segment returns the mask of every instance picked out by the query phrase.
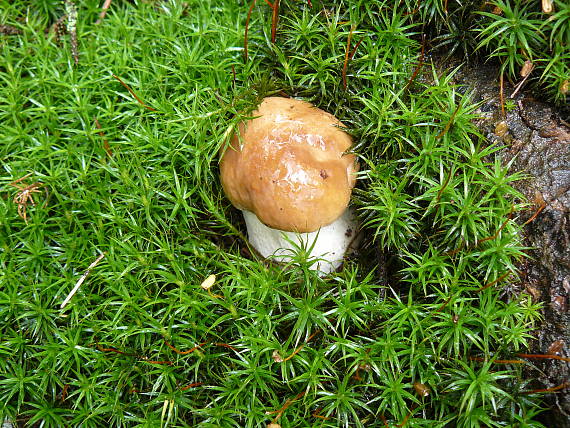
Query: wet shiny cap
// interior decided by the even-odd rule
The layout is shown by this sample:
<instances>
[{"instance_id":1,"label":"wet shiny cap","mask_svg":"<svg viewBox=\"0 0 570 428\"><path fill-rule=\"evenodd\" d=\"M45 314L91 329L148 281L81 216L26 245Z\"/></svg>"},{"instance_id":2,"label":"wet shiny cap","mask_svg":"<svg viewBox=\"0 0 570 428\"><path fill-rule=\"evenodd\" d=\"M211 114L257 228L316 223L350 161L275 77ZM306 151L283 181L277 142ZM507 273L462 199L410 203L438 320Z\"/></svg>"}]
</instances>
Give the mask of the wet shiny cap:
<instances>
[{"instance_id":1,"label":"wet shiny cap","mask_svg":"<svg viewBox=\"0 0 570 428\"><path fill-rule=\"evenodd\" d=\"M265 224L271 228L302 233L315 231L321 227L334 222L347 208L358 168L355 155L345 153L352 144L351 136L340 129L344 125L332 115L304 101L278 97L267 97L251 116L255 118L239 125L238 130L233 136L221 159L221 182L227 196L236 208L253 212Z\"/></svg>"}]
</instances>

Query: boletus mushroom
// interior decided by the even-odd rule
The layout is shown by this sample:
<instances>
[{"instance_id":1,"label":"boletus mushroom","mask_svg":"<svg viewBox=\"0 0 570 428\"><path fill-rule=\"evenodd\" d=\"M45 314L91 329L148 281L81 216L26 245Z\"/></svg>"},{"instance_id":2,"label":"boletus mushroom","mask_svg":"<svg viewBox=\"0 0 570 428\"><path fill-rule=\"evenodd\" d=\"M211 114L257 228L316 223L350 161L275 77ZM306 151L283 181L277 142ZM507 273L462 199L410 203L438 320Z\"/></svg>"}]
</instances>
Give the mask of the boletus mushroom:
<instances>
[{"instance_id":1,"label":"boletus mushroom","mask_svg":"<svg viewBox=\"0 0 570 428\"><path fill-rule=\"evenodd\" d=\"M310 248L310 257L317 259L310 268L326 273L334 271L342 262L345 253L354 238L357 228L355 216L348 206L358 169L355 155L347 153L352 143L351 137L341 129L345 126L332 115L304 101L279 97L266 97L252 115L253 119L240 123L221 159L221 180L224 191L234 206L243 211L250 243L264 258L273 255L276 261L289 260L295 247Z\"/></svg>"}]
</instances>

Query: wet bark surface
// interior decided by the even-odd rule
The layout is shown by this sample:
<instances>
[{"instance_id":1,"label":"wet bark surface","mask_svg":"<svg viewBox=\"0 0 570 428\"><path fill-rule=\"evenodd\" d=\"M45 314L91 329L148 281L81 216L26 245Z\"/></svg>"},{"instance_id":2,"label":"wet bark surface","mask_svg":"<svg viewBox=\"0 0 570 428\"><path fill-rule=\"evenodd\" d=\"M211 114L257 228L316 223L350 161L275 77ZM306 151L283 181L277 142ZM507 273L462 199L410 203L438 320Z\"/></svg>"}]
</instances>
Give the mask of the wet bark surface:
<instances>
[{"instance_id":1,"label":"wet bark surface","mask_svg":"<svg viewBox=\"0 0 570 428\"><path fill-rule=\"evenodd\" d=\"M505 110L502 112L498 68L491 66L479 66L475 68L463 68L456 81L465 87L461 89L472 93L472 100L481 103L478 112L482 118L476 122L478 127L490 142L499 141L506 147L500 152L505 163L511 162L510 172L525 172L530 178L516 182L515 187L524 195L532 205L518 217L521 224L527 223L523 228L524 244L532 249L528 251L530 258L522 262L520 275L521 281L516 288L531 295L534 301L542 302L544 319L535 335L531 353L570 357L570 313L569 309L570 287L570 129L560 110L537 100L528 92L520 91L511 98L514 88L506 82L503 89ZM545 359L531 361L535 368L528 371L528 376L536 379L531 385L537 388L552 388L567 384L555 393L545 393L545 404L549 409L543 416L545 426L563 428L570 427L570 363L558 360Z\"/></svg>"}]
</instances>

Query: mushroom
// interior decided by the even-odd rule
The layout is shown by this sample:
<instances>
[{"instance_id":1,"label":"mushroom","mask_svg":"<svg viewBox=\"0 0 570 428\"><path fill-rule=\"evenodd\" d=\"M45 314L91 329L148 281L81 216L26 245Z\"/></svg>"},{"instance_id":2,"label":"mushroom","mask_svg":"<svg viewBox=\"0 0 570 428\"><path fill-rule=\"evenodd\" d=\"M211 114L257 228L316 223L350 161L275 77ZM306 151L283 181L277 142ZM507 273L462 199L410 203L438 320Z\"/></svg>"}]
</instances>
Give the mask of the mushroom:
<instances>
[{"instance_id":1,"label":"mushroom","mask_svg":"<svg viewBox=\"0 0 570 428\"><path fill-rule=\"evenodd\" d=\"M264 257L274 256L276 261L288 261L298 247L309 249L309 257L317 259L310 267L323 273L329 273L339 267L356 233L357 223L353 212L348 206L352 189L355 183L358 164L354 155L345 153L352 145L352 138L341 129L344 125L332 115L304 101L278 97L266 97L252 115L253 119L240 123L221 159L221 180L224 191L234 206L243 211L250 243Z\"/></svg>"}]
</instances>

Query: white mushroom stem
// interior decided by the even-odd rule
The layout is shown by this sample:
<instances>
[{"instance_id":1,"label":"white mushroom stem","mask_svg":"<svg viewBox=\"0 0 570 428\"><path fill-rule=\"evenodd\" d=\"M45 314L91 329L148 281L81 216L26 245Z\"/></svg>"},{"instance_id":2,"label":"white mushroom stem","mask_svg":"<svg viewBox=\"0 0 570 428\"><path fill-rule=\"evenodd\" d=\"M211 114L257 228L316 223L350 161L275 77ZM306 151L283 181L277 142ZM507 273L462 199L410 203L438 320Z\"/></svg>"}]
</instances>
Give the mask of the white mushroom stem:
<instances>
[{"instance_id":1,"label":"white mushroom stem","mask_svg":"<svg viewBox=\"0 0 570 428\"><path fill-rule=\"evenodd\" d=\"M243 213L247 228L249 241L258 252L264 257L269 257L279 262L289 262L299 248L311 249L307 259L316 260L311 264L310 268L325 274L335 271L340 266L349 247L354 244L358 226L355 216L351 209L347 209L336 221L328 225L321 227L318 231L306 233L289 232L271 228L262 223L254 213L244 210Z\"/></svg>"}]
</instances>

